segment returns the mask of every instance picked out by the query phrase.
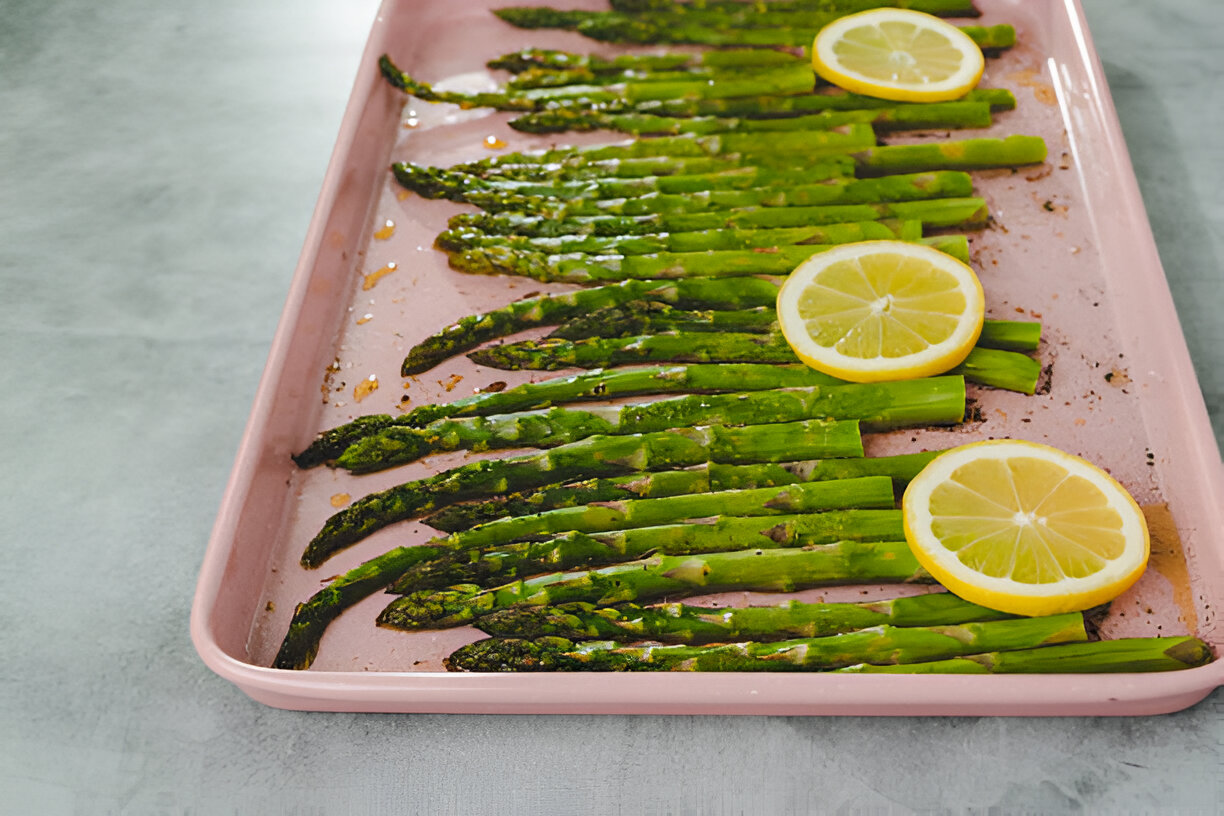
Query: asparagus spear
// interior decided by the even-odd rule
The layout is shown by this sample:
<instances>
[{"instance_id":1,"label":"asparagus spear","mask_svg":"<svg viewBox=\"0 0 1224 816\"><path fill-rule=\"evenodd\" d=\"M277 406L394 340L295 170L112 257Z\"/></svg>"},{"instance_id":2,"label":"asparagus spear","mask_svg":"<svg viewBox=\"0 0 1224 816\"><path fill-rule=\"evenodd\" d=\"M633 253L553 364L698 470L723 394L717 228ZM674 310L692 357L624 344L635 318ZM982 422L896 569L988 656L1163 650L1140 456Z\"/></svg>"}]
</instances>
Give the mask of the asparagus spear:
<instances>
[{"instance_id":1,"label":"asparagus spear","mask_svg":"<svg viewBox=\"0 0 1224 816\"><path fill-rule=\"evenodd\" d=\"M488 67L519 74L529 71L588 71L593 74L614 73L618 74L627 71L673 71L685 68L739 68L764 65L785 65L803 58L790 53L759 48L732 48L688 54L681 52L666 54L621 54L611 57L604 57L597 54L581 54L544 48L526 48L492 59L485 63Z\"/></svg>"},{"instance_id":2,"label":"asparagus spear","mask_svg":"<svg viewBox=\"0 0 1224 816\"><path fill-rule=\"evenodd\" d=\"M575 340L593 337L617 337L650 334L669 331L730 332L767 334L778 331L776 311L767 307L739 310L682 310L660 303L645 301L631 301L624 304L597 310L587 315L578 316L558 326L548 337ZM1009 321L986 319L977 343L978 347L1017 351L1033 351L1039 347L1041 323L1036 321Z\"/></svg>"},{"instance_id":3,"label":"asparagus spear","mask_svg":"<svg viewBox=\"0 0 1224 816\"><path fill-rule=\"evenodd\" d=\"M816 638L801 638L769 643L749 642L700 646L680 645L629 645L613 641L576 642L550 636L532 641L487 639L460 648L444 661L449 671L825 671L859 663L882 664L920 664L984 650L1032 649L1054 644L1083 642L1088 638L1079 612L1065 615L925 627L876 626L864 630Z\"/></svg>"},{"instance_id":4,"label":"asparagus spear","mask_svg":"<svg viewBox=\"0 0 1224 816\"><path fill-rule=\"evenodd\" d=\"M526 214L539 214L558 219L605 215L631 215L698 212L756 207L809 207L821 205L876 204L967 198L973 195L973 182L969 174L953 171L907 174L860 180L834 180L810 184L795 182L789 187L774 186L729 190L690 191L670 194L657 193L621 198L580 198L559 200L553 197L515 195L499 190L488 191L470 190L465 194L465 200L490 212L513 210ZM849 218L844 220L875 220L870 217L862 219Z\"/></svg>"},{"instance_id":5,"label":"asparagus spear","mask_svg":"<svg viewBox=\"0 0 1224 816\"><path fill-rule=\"evenodd\" d=\"M374 593L386 588L413 565L441 554L436 548L423 547L399 547L366 562L336 578L305 602L297 605L287 632L271 668L303 670L309 668L317 654L321 639L328 625L348 608Z\"/></svg>"},{"instance_id":6,"label":"asparagus spear","mask_svg":"<svg viewBox=\"0 0 1224 816\"><path fill-rule=\"evenodd\" d=\"M443 170L398 164L392 170L401 185L430 197L443 197L476 205L490 212L510 210L546 212L556 218L606 214L625 215L664 212L688 212L750 206L809 206L819 204L895 202L972 196L973 180L967 173L952 171L897 175L871 179L829 178L829 168L797 168L793 174L764 168L751 168L693 177L664 177L650 180L651 186L671 188L671 192L647 189L647 184L638 180L599 185L583 182L547 185L510 179L489 179ZM760 186L744 186L743 179L761 178ZM613 190L623 195L605 195Z\"/></svg>"},{"instance_id":7,"label":"asparagus spear","mask_svg":"<svg viewBox=\"0 0 1224 816\"><path fill-rule=\"evenodd\" d=\"M711 99L757 95L784 95L810 92L817 82L810 64L801 61L766 67L757 70L720 72L715 76L681 77L664 81L630 81L607 85L601 84L509 89L482 93L443 92L401 71L385 54L379 60L380 72L391 85L423 101L456 104L464 108L481 107L526 111L555 102L568 100L584 106L616 104L632 105L648 101L680 98Z\"/></svg>"},{"instance_id":8,"label":"asparagus spear","mask_svg":"<svg viewBox=\"0 0 1224 816\"><path fill-rule=\"evenodd\" d=\"M883 7L904 8L939 16L975 17L980 15L971 0L769 0L764 9L775 12L821 12L847 14ZM676 0L610 0L610 6L613 11L630 12L711 9L723 9L738 10L744 7L742 0L699 0L695 3L687 3Z\"/></svg>"},{"instance_id":9,"label":"asparagus spear","mask_svg":"<svg viewBox=\"0 0 1224 816\"><path fill-rule=\"evenodd\" d=\"M672 117L640 112L617 112L564 108L532 112L512 119L509 123L515 130L537 134L576 131L610 130L638 135L676 135L685 133L704 134L731 132L772 132L822 129L854 123L870 124L878 131L935 129L986 128L992 123L991 106L986 102L961 102L906 104L860 110L826 111L788 118Z\"/></svg>"},{"instance_id":10,"label":"asparagus spear","mask_svg":"<svg viewBox=\"0 0 1224 816\"><path fill-rule=\"evenodd\" d=\"M367 473L411 462L431 454L459 450L485 451L512 448L552 448L596 435L643 434L696 425L754 425L815 419L856 420L871 430L959 423L965 412L964 380L959 377L933 377L881 383L822 385L721 394L689 394L646 403L589 407L585 409L552 408L488 416L442 419L421 428L392 425L356 441L336 459L336 465L356 473Z\"/></svg>"},{"instance_id":11,"label":"asparagus spear","mask_svg":"<svg viewBox=\"0 0 1224 816\"><path fill-rule=\"evenodd\" d=\"M696 96L672 85L662 94L657 88L651 99L641 92L631 101L620 88L603 86L598 79L594 84L565 86L564 92L547 89L507 89L491 92L469 93L440 91L405 74L385 56L378 62L384 77L396 88L427 101L451 103L466 108L486 107L523 113L567 108L580 111L595 108L609 112L633 112L666 116L740 116L754 118L784 117L830 110L857 110L898 107L896 102L842 92L800 93L779 94L762 83L755 88L741 83L729 89L724 83L722 91L735 90L734 95ZM995 110L1015 109L1015 96L1005 89L975 89L957 102L986 102ZM816 80L803 60L803 73L787 71L786 78L791 82L807 82L809 91ZM748 49L759 55L780 53L758 49ZM799 61L788 55L782 66ZM663 59L689 55L664 55Z\"/></svg>"},{"instance_id":12,"label":"asparagus spear","mask_svg":"<svg viewBox=\"0 0 1224 816\"><path fill-rule=\"evenodd\" d=\"M784 51L751 48L705 51L697 53L633 54L618 55L606 58L596 54L580 54L549 49L527 48L495 58L487 63L488 68L505 70L515 74L531 71L585 71L592 75L611 73L619 74L628 71L660 71L707 67L736 68L790 64L803 58Z\"/></svg>"},{"instance_id":13,"label":"asparagus spear","mask_svg":"<svg viewBox=\"0 0 1224 816\"><path fill-rule=\"evenodd\" d=\"M752 81L751 89L763 79L803 73L805 90L811 90L819 80L801 58L790 56L789 60L727 67L698 65L675 68L641 68L612 72L593 72L587 69L557 71L540 69L529 70L518 74L505 83L504 92L509 93L547 89L566 89L572 86L599 87L633 87L635 93L641 94L644 85L651 83L667 84L701 82L716 85L735 82ZM558 96L565 98L564 91Z\"/></svg>"},{"instance_id":14,"label":"asparagus spear","mask_svg":"<svg viewBox=\"0 0 1224 816\"><path fill-rule=\"evenodd\" d=\"M365 496L329 518L305 549L300 563L307 568L317 567L334 553L391 524L425 516L445 506L462 501L482 499L570 480L681 468L705 462L738 463L793 461L816 458L863 455L857 422L809 421L733 428L721 426L676 429L650 434L592 437L551 449L508 458L477 461Z\"/></svg>"},{"instance_id":15,"label":"asparagus spear","mask_svg":"<svg viewBox=\"0 0 1224 816\"><path fill-rule=\"evenodd\" d=\"M809 46L821 27L844 14L838 13L809 13L798 16L791 12L759 11L749 3L734 9L693 9L685 13L651 12L628 14L617 12L560 10L543 7L517 7L497 9L493 12L507 22L521 28L558 28L572 30L598 41L620 43L647 44L679 43L715 46ZM997 51L1015 45L1015 31L1009 24L989 27L961 26L961 30L985 51Z\"/></svg>"},{"instance_id":16,"label":"asparagus spear","mask_svg":"<svg viewBox=\"0 0 1224 816\"><path fill-rule=\"evenodd\" d=\"M701 363L796 363L797 359L784 337L778 334L716 333L676 331L650 335L619 338L591 338L580 340L546 339L511 343L483 348L469 353L468 357L479 364L506 370L554 370L573 367L589 368L640 363L680 362ZM1028 394L1034 394L1041 371L1039 362L1021 353L974 347L964 362L946 373L964 376L967 381Z\"/></svg>"},{"instance_id":17,"label":"asparagus spear","mask_svg":"<svg viewBox=\"0 0 1224 816\"><path fill-rule=\"evenodd\" d=\"M674 117L723 116L754 118L776 118L797 116L832 110L863 110L895 107L897 102L848 93L836 92L821 92L788 96L755 96L708 100L664 100L640 103L632 108L633 112ZM979 89L972 90L957 102L983 102L991 106L992 111L1016 109L1015 95L1005 89ZM609 110L618 111L623 109L613 105Z\"/></svg>"},{"instance_id":18,"label":"asparagus spear","mask_svg":"<svg viewBox=\"0 0 1224 816\"><path fill-rule=\"evenodd\" d=\"M653 213L642 215L601 215L560 218L512 213L463 213L450 218L450 228L479 230L486 233L541 237L569 235L592 235L617 236L704 231L729 229L792 228L893 218L922 221L926 227L981 227L987 222L988 210L985 200L974 196L907 201L809 206L751 206L706 212Z\"/></svg>"},{"instance_id":19,"label":"asparagus spear","mask_svg":"<svg viewBox=\"0 0 1224 816\"><path fill-rule=\"evenodd\" d=\"M804 131L778 134L755 133L701 136L656 137L618 144L583 148L564 148L526 153L520 152L458 165L451 170L485 175L492 173L555 175L561 165L568 174L574 168L597 166L596 172L626 172L625 162L640 161L635 167L655 173L672 161L710 159L719 160L705 165L673 165L675 173L708 172L746 166L787 167L802 163L797 158L808 150L822 161L836 161L837 151L852 152L858 175L879 175L947 170L974 170L1034 164L1044 161L1048 152L1042 137L1014 133L1004 138L975 138L915 144L873 146L868 125L850 125L846 134L839 131ZM667 163L643 161L669 157Z\"/></svg>"},{"instance_id":20,"label":"asparagus spear","mask_svg":"<svg viewBox=\"0 0 1224 816\"><path fill-rule=\"evenodd\" d=\"M536 151L509 153L459 165L458 169L479 172L505 165L550 164L578 159L589 161L659 157L718 157L743 163L766 164L784 162L788 165L801 164L814 159L865 150L875 145L874 131L869 124L854 123L837 128L786 132L720 133L705 135L687 134L634 139L614 143L576 147L565 146Z\"/></svg>"},{"instance_id":21,"label":"asparagus spear","mask_svg":"<svg viewBox=\"0 0 1224 816\"><path fill-rule=\"evenodd\" d=\"M878 147L856 154L860 175L883 175L902 172L908 173L942 169L972 170L1040 163L1045 160L1048 151L1042 137L1014 134L1001 139L973 139Z\"/></svg>"},{"instance_id":22,"label":"asparagus spear","mask_svg":"<svg viewBox=\"0 0 1224 816\"><path fill-rule=\"evenodd\" d=\"M562 533L550 539L463 548L420 563L406 571L391 588L391 592L405 594L458 585L489 587L535 574L622 563L652 555L700 554L743 550L748 548L767 549L828 545L842 540L875 541L899 538L903 533L898 510L842 510L765 518L719 517L703 522L627 528L623 530L589 533L577 530ZM453 537L476 535L479 527ZM691 497L676 497L675 501L683 503Z\"/></svg>"},{"instance_id":23,"label":"asparagus spear","mask_svg":"<svg viewBox=\"0 0 1224 816\"><path fill-rule=\"evenodd\" d=\"M841 385L842 381L801 365L785 366L747 364L727 365L656 366L636 369L598 370L536 382L530 382L501 391L483 392L445 404L424 404L398 417L382 414L361 417L324 433L293 460L301 467L311 467L333 459L357 441L390 426L421 428L441 419L484 416L537 409L559 404L655 394L706 394L821 385Z\"/></svg>"},{"instance_id":24,"label":"asparagus spear","mask_svg":"<svg viewBox=\"0 0 1224 816\"><path fill-rule=\"evenodd\" d=\"M592 158L578 154L568 155L553 162L516 161L512 156L510 160L492 166L481 160L453 166L450 170L459 174L472 175L488 180L501 179L529 182L566 183L615 179L624 183L649 177L688 176L726 173L751 169L774 174L795 169L793 162L761 162L752 157L736 155L712 156L642 156L619 158ZM829 155L814 159L795 171L810 181L853 177L856 171L856 162L848 155Z\"/></svg>"},{"instance_id":25,"label":"asparagus spear","mask_svg":"<svg viewBox=\"0 0 1224 816\"><path fill-rule=\"evenodd\" d=\"M853 479L871 476L886 476L898 484L908 483L938 452L933 451L882 457L835 459L769 464L732 465L708 464L682 470L635 474L607 479L592 479L574 483L554 485L487 501L451 505L426 518L425 524L445 532L456 532L499 519L588 504L637 498L650 498L735 489L752 489L795 484L830 479Z\"/></svg>"},{"instance_id":26,"label":"asparagus spear","mask_svg":"<svg viewBox=\"0 0 1224 816\"><path fill-rule=\"evenodd\" d=\"M400 371L405 377L425 371L446 359L489 340L510 335L536 326L553 325L580 314L610 305L643 298L689 308L710 308L729 309L773 305L777 296L777 283L763 279L724 280L691 278L671 281L630 281L572 292L528 297L494 310L464 317L414 346L405 358Z\"/></svg>"},{"instance_id":27,"label":"asparagus spear","mask_svg":"<svg viewBox=\"0 0 1224 816\"><path fill-rule=\"evenodd\" d=\"M860 663L837 670L848 673L915 673L948 674L1127 673L1167 671L1198 667L1210 663L1214 657L1209 647L1197 637L1173 637L1130 638L981 653L908 665L886 666Z\"/></svg>"},{"instance_id":28,"label":"asparagus spear","mask_svg":"<svg viewBox=\"0 0 1224 816\"><path fill-rule=\"evenodd\" d=\"M845 541L799 549L755 549L720 553L668 556L661 555L587 571L551 573L486 589L471 585L459 585L443 590L427 590L404 595L387 606L378 618L379 625L406 630L443 628L468 624L490 613L516 605L552 605L575 601L608 604L731 591L790 591L834 584L864 583L929 582L929 578L917 563L905 541L880 542Z\"/></svg>"},{"instance_id":29,"label":"asparagus spear","mask_svg":"<svg viewBox=\"0 0 1224 816\"><path fill-rule=\"evenodd\" d=\"M711 190L786 187L838 180L849 183L854 163L847 157L830 157L802 167L781 169L753 166L727 166L725 162L713 172L629 177L603 176L535 179L476 174L403 162L392 164L392 173L400 185L426 198L467 202L472 194L483 195L485 207L504 209L491 194L499 194L512 203L524 198L542 197L556 199L597 199L637 197L652 193L672 194L693 193Z\"/></svg>"},{"instance_id":30,"label":"asparagus spear","mask_svg":"<svg viewBox=\"0 0 1224 816\"><path fill-rule=\"evenodd\" d=\"M709 278L763 275L785 276L813 255L833 249L837 244L804 244L789 246L776 246L745 250L721 250L686 252L662 252L638 255L597 255L580 252L555 255L519 250L491 243L487 246L448 253L451 267L474 275L511 274L543 282L586 284L637 279L657 280L692 277ZM969 264L968 236L956 234L922 238L917 241L934 248ZM962 206L962 212L977 218L972 204ZM790 210L815 210L824 208L786 208Z\"/></svg>"},{"instance_id":31,"label":"asparagus spear","mask_svg":"<svg viewBox=\"0 0 1224 816\"><path fill-rule=\"evenodd\" d=\"M772 229L734 229L672 233L659 233L631 236L605 236L599 235L528 237L515 235L489 234L465 227L445 231L436 238L437 246L449 252L458 252L485 247L497 247L532 253L555 255L574 253L636 255L760 249L799 245L829 245L868 240L921 240L922 221L881 220Z\"/></svg>"},{"instance_id":32,"label":"asparagus spear","mask_svg":"<svg viewBox=\"0 0 1224 816\"><path fill-rule=\"evenodd\" d=\"M502 518L429 542L453 553L482 550L523 540L572 532L593 533L673 525L690 520L729 517L785 516L803 513L818 513L837 522L829 527L841 533L830 540L863 537L852 533L866 524L857 516L835 516L821 511L880 509L894 508L893 484L889 477L880 475L845 479L814 481L764 488L693 492L670 496L607 501L547 510L528 515ZM781 521L767 520L763 522L749 522L748 530L767 529ZM693 534L718 526L713 524L690 525ZM886 537L895 537L895 527L889 525ZM671 535L668 539L674 543L677 536Z\"/></svg>"},{"instance_id":33,"label":"asparagus spear","mask_svg":"<svg viewBox=\"0 0 1224 816\"><path fill-rule=\"evenodd\" d=\"M908 627L956 624L1007 619L1013 617L960 599L946 591L914 596L859 603L802 603L795 600L772 606L706 607L672 603L655 606L626 605L605 608L588 603L570 603L552 607L520 606L499 611L477 620L476 627L490 636L519 638L562 637L571 640L608 639L650 640L669 643L698 644L756 641L765 642L797 638L816 638L883 625Z\"/></svg>"}]
</instances>

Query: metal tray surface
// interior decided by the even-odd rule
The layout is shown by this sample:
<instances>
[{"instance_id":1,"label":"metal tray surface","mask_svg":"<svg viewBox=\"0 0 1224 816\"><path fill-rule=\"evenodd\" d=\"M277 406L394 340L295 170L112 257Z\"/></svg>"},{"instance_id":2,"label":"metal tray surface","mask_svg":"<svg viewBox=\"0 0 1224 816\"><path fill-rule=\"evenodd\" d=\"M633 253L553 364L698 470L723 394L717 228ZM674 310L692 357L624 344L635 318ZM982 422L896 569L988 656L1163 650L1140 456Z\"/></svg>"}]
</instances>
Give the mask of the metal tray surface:
<instances>
[{"instance_id":1,"label":"metal tray surface","mask_svg":"<svg viewBox=\"0 0 1224 816\"><path fill-rule=\"evenodd\" d=\"M289 459L319 432L361 415L457 398L493 381L522 382L532 373L482 370L460 356L418 377L401 380L398 363L413 344L455 319L550 287L515 278L479 277L453 272L431 242L460 205L411 196L397 186L386 168L395 159L445 165L491 154L485 137L504 140L504 150L619 139L606 133L529 137L507 127L508 114L418 103L393 90L379 77L375 61L382 52L425 81L472 89L491 87L500 77L482 67L488 58L529 45L609 53L614 50L568 32L517 30L488 13L497 0L455 4L385 0L371 33L275 339L202 565L192 615L191 634L204 663L259 702L291 709L402 712L946 715L1124 715L1174 711L1195 703L1224 681L1224 660L1183 672L1132 675L948 676L711 673L461 674L444 672L440 660L457 646L482 636L473 628L406 634L373 626L386 595L369 597L332 624L310 671L268 669L294 609L328 580L394 546L425 541L432 531L416 523L387 527L310 572L296 564L305 543L344 501L460 463L472 455L445 455L383 473L357 477L324 468L300 472ZM970 240L974 263L986 289L990 317L1039 317L1044 326L1041 360L1051 367L1050 390L1034 397L972 388L984 421L959 428L872 435L869 455L943 447L982 438L1013 437L1045 442L1084 456L1112 472L1151 512L1154 536L1152 565L1135 587L1114 603L1102 629L1106 637L1195 633L1220 653L1224 635L1215 613L1224 592L1224 473L1101 67L1077 0L979 0L983 24L1013 23L1021 45L989 63L981 86L1010 88L1020 101L1016 111L1000 114L991 130L952 135L1039 134L1049 145L1049 160L1042 167L974 174L996 223ZM858 587L798 594L807 601L887 597L895 588ZM737 593L703 600L764 603L783 596ZM946 137L934 134L907 134L890 142Z\"/></svg>"}]
</instances>

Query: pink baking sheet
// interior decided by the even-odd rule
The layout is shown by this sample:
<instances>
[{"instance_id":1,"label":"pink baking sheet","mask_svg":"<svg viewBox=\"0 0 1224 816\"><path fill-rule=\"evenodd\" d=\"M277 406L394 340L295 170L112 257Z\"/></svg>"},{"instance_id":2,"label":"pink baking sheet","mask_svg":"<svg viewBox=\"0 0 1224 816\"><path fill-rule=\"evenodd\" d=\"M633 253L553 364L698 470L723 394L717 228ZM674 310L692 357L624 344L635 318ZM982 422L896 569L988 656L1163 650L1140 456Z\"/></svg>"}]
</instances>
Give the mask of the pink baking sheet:
<instances>
[{"instance_id":1,"label":"pink baking sheet","mask_svg":"<svg viewBox=\"0 0 1224 816\"><path fill-rule=\"evenodd\" d=\"M357 477L325 468L299 472L288 458L321 431L367 413L395 413L405 406L455 399L499 379L515 385L532 375L480 369L461 356L408 381L399 378L399 363L410 346L455 319L549 287L514 278L470 276L451 271L431 241L461 205L419 199L398 188L387 169L395 159L442 165L520 148L619 140L609 133L528 137L507 127L508 114L418 103L393 90L377 75L376 58L385 52L420 80L482 90L505 78L484 68L486 59L529 45L606 53L615 50L567 32L514 30L487 11L505 2L442 3L386 0L374 24L264 375L201 569L190 629L205 664L260 702L293 709L405 712L508 712L799 714L1143 714L1176 710L1197 702L1224 680L1224 663L1164 674L1008 677L709 674L454 674L441 670L444 655L481 635L472 628L409 634L377 628L372 621L388 600L380 593L357 605L331 626L310 671L269 669L295 606L337 575L392 547L424 541L432 531L418 523L393 525L334 557L318 571L297 566L302 548L329 516L351 499L464 462L470 455L446 455L384 473ZM989 130L952 136L1034 133L1046 138L1051 156L1043 167L975 174L996 222L970 241L992 317L1041 319L1046 334L1039 356L1052 370L1050 391L1032 396L973 388L983 420L952 430L907 431L870 437L869 454L936 448L989 437L1018 437L1057 445L1107 467L1144 505L1166 506L1173 523L1156 540L1152 565L1137 585L1115 603L1102 629L1107 637L1195 633L1219 652L1224 636L1215 614L1224 589L1224 474L1100 65L1075 0L979 0L983 24L1013 23L1022 45L989 62L982 87L1009 87L1020 102ZM854 588L801 594L804 599L836 600L894 595L895 588ZM739 593L709 600L763 603L781 596ZM909 134L892 141L947 137L939 134ZM491 150L487 136L506 144Z\"/></svg>"}]
</instances>

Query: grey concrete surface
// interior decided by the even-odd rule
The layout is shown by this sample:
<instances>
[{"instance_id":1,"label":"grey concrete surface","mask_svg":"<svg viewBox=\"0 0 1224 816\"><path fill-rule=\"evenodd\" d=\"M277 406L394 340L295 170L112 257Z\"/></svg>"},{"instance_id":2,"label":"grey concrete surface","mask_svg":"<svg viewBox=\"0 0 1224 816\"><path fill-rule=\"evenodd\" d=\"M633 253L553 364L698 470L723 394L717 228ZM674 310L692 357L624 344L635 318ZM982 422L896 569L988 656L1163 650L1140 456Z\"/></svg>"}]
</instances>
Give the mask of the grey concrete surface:
<instances>
[{"instance_id":1,"label":"grey concrete surface","mask_svg":"<svg viewBox=\"0 0 1224 816\"><path fill-rule=\"evenodd\" d=\"M5 389L0 404L0 511L4 545L0 624L0 814L449 813L602 814L1224 812L1224 692L1176 715L1136 719L823 719L678 717L383 716L283 712L256 704L201 665L187 637L187 620L197 569L318 190L375 6L372 1L221 0L197 4L3 0L0 9L0 342ZM1217 0L1085 0L1218 437L1224 438L1224 361L1221 122L1224 8Z\"/></svg>"}]
</instances>

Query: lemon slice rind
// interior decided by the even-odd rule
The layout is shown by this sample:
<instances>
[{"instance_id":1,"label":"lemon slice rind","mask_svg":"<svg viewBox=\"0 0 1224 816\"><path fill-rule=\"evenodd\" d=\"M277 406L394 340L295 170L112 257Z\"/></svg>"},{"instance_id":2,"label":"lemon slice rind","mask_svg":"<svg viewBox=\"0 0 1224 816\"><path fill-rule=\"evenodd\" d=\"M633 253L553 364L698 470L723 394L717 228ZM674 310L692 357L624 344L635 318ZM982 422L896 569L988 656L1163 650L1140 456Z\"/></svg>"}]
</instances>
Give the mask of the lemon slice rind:
<instances>
[{"instance_id":1,"label":"lemon slice rind","mask_svg":"<svg viewBox=\"0 0 1224 816\"><path fill-rule=\"evenodd\" d=\"M841 17L826 25L815 37L812 48L812 62L815 72L824 79L850 92L897 101L946 101L960 98L976 86L984 72L985 60L981 50L969 36L955 26L935 16L907 9L879 8ZM876 28L881 24L909 26L945 41L944 56L955 55L959 61L955 70L943 78L918 82L893 80L866 74L848 64L837 52L839 46L844 47L847 35L856 30ZM904 51L896 51L888 59L903 68L921 67L921 60ZM945 60L936 58L940 63L947 64Z\"/></svg>"},{"instance_id":2,"label":"lemon slice rind","mask_svg":"<svg viewBox=\"0 0 1224 816\"><path fill-rule=\"evenodd\" d=\"M902 504L905 535L917 560L939 583L958 596L988 608L1020 615L1047 615L1084 610L1112 601L1136 582L1144 571L1150 552L1150 536L1143 513L1131 495L1108 473L1087 461L1052 447L1025 441L1008 439L978 442L954 448L936 457L906 488ZM932 529L934 518L930 505L932 492L968 463L985 459L1007 460L1013 458L1037 458L1063 467L1069 476L1082 478L1094 486L1109 509L1119 518L1123 548L1120 554L1106 561L1102 568L1084 577L1067 576L1053 582L1031 583L984 574L964 564L953 551L944 546Z\"/></svg>"}]
</instances>

